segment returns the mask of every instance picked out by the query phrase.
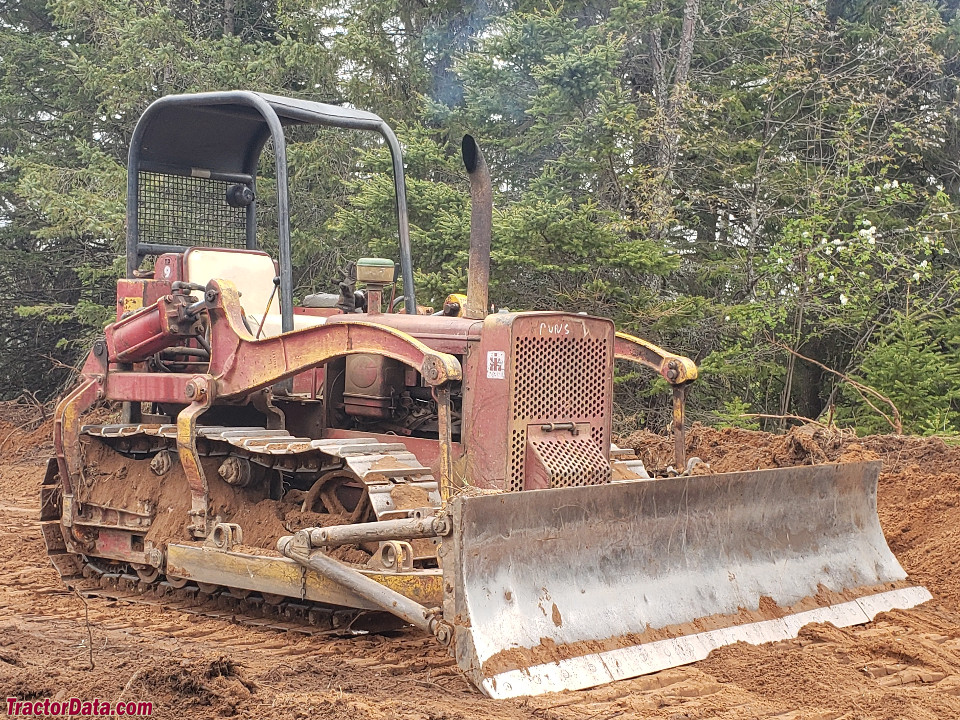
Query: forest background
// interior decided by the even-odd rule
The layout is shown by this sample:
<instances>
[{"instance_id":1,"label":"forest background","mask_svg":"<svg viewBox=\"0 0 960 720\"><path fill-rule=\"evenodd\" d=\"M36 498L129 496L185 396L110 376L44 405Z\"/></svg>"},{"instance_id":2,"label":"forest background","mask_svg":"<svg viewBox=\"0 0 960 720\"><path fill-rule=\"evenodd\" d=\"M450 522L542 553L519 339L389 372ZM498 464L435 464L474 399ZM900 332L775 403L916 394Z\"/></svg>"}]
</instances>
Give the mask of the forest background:
<instances>
[{"instance_id":1,"label":"forest background","mask_svg":"<svg viewBox=\"0 0 960 720\"><path fill-rule=\"evenodd\" d=\"M464 286L470 204L458 146L464 131L478 137L495 178L492 299L502 308L583 311L611 317L623 328L697 360L702 376L689 398L691 416L708 422L759 427L783 422L757 415L815 417L866 432L957 433L960 429L960 147L960 22L957 1L636 0L584 2L358 0L0 0L0 400L31 393L42 401L62 392L93 338L114 313L115 282L122 268L126 150L136 119L151 101L166 94L221 89L259 90L372 110L392 124L405 148L418 299L435 305ZM388 153L373 136L320 130L289 148L297 293L334 290L338 266L361 255L397 256ZM670 416L666 387L624 366L618 376L619 425L662 427ZM268 174L261 183L262 229L271 227ZM893 400L899 416L869 389Z\"/></svg>"}]
</instances>

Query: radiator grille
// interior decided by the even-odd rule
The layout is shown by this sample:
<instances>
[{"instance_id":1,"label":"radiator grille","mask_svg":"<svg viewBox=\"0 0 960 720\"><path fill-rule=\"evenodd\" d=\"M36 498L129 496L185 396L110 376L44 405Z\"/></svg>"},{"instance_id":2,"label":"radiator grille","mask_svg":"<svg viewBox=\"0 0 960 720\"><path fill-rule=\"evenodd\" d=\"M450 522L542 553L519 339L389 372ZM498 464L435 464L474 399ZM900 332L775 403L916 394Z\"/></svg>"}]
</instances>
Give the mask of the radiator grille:
<instances>
[{"instance_id":1,"label":"radiator grille","mask_svg":"<svg viewBox=\"0 0 960 720\"><path fill-rule=\"evenodd\" d=\"M606 374L609 370L608 353L609 343L606 338L571 339L558 337L518 337L515 341L516 392L514 420L562 421L584 417L603 417L606 405Z\"/></svg>"},{"instance_id":2,"label":"radiator grille","mask_svg":"<svg viewBox=\"0 0 960 720\"><path fill-rule=\"evenodd\" d=\"M186 247L194 246L240 248L246 248L246 208L231 207L226 201L226 189L234 183L208 179L142 171L139 173L138 212L139 242L144 243L168 244Z\"/></svg>"},{"instance_id":3,"label":"radiator grille","mask_svg":"<svg viewBox=\"0 0 960 720\"><path fill-rule=\"evenodd\" d=\"M609 441L607 409L611 401L608 396L612 369L612 338L605 332L581 338L566 336L543 336L520 332L514 338L514 389L508 491L523 490L527 435L526 425L535 422L587 422L591 424L590 437L551 451L558 453L555 464L563 469L556 477L555 486L604 482L609 478L609 468L601 450ZM586 449L584 445L593 445L593 450Z\"/></svg>"}]
</instances>

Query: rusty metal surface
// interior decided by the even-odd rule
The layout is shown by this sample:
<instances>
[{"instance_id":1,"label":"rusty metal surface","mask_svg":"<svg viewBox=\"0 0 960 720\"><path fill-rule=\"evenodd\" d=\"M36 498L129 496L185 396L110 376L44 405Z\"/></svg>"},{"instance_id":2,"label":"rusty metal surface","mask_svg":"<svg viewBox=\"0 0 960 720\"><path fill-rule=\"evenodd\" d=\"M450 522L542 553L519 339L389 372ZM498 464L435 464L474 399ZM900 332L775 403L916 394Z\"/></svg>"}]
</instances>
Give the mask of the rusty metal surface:
<instances>
[{"instance_id":1,"label":"rusty metal surface","mask_svg":"<svg viewBox=\"0 0 960 720\"><path fill-rule=\"evenodd\" d=\"M314 547L331 547L383 540L406 540L437 537L447 534L450 528L449 522L445 514L426 517L416 517L382 521L374 523L363 523L325 527L303 528L300 532L309 533L310 545Z\"/></svg>"},{"instance_id":2,"label":"rusty metal surface","mask_svg":"<svg viewBox=\"0 0 960 720\"><path fill-rule=\"evenodd\" d=\"M439 445L434 439L405 436L402 441L407 450L413 453L418 461L430 469L431 474L439 475ZM324 431L324 437L331 440L346 440L364 437L384 443L390 443L395 442L398 436L378 433L364 433L352 430L331 429ZM455 442L451 444L452 456L455 461L463 455L463 446L459 443Z\"/></svg>"},{"instance_id":3,"label":"rusty metal surface","mask_svg":"<svg viewBox=\"0 0 960 720\"><path fill-rule=\"evenodd\" d=\"M526 427L527 439L526 463L524 467L525 489L570 487L608 483L611 477L611 467L595 438L589 423L573 424L573 428L556 428L554 423L540 424L531 424Z\"/></svg>"},{"instance_id":4,"label":"rusty metal surface","mask_svg":"<svg viewBox=\"0 0 960 720\"><path fill-rule=\"evenodd\" d=\"M125 372L111 371L106 375L105 386L105 396L111 400L124 401L150 401L182 404L186 402L186 386L192 379L192 374L135 372Z\"/></svg>"},{"instance_id":5,"label":"rusty metal surface","mask_svg":"<svg viewBox=\"0 0 960 720\"><path fill-rule=\"evenodd\" d=\"M155 437L177 440L179 456L187 477L192 500L191 521L195 537L205 538L210 530L206 509L208 502L207 484L195 439L223 443L243 451L245 456L263 464L294 459L297 465L319 467L321 462L317 454L342 461L342 465L366 485L371 505L379 520L406 516L409 510L420 509L396 498L404 496L404 489L414 488L418 490L424 507L438 508L441 504L440 486L428 467L421 464L416 456L400 442L381 442L371 437L334 438L316 440L295 437L285 430L273 430L256 427L194 426L191 434L181 436L179 425L163 424L115 424L111 425L85 425L81 429L82 434L109 439L134 439L138 437ZM202 405L189 405L181 414L180 420L190 422L188 411L202 413ZM189 439L185 446L182 442L183 436Z\"/></svg>"},{"instance_id":6,"label":"rusty metal surface","mask_svg":"<svg viewBox=\"0 0 960 720\"><path fill-rule=\"evenodd\" d=\"M415 338L399 330L353 318L292 332L257 341L245 328L240 300L236 287L231 282L214 280L209 283L206 295L210 320L211 350L209 373L216 378L218 395L227 397L249 393L341 356L359 353L373 353L396 360L419 371L428 385L436 387L463 377L459 361L454 356L433 350Z\"/></svg>"},{"instance_id":7,"label":"rusty metal surface","mask_svg":"<svg viewBox=\"0 0 960 720\"><path fill-rule=\"evenodd\" d=\"M685 446L686 442L685 421L685 403L686 385L675 385L672 392L672 428L674 439L674 447L675 465L678 472L683 472L686 461Z\"/></svg>"},{"instance_id":8,"label":"rusty metal surface","mask_svg":"<svg viewBox=\"0 0 960 720\"><path fill-rule=\"evenodd\" d=\"M527 426L548 423L588 423L591 429L589 435L605 457L609 446L612 407L613 347L614 325L609 320L557 312L530 312L526 313L499 313L486 316L479 342L471 345L464 359L465 375L462 411L463 417L461 440L465 451L462 466L456 472L474 486L489 489L519 490L526 486L524 476L527 457ZM507 422L491 420L504 417Z\"/></svg>"},{"instance_id":9,"label":"rusty metal surface","mask_svg":"<svg viewBox=\"0 0 960 720\"><path fill-rule=\"evenodd\" d=\"M419 478L424 481L432 480L430 468L421 464L416 456L401 442L386 443L372 437L313 439L295 437L285 430L270 430L257 427L235 426L195 426L196 437L227 443L237 448L258 454L277 456L301 455L318 451L326 455L343 459L345 463L359 478L364 479L369 475L378 475L387 478ZM105 438L127 438L139 436L152 436L174 439L178 438L178 426L170 424L116 424L112 425L84 425L79 429L82 434ZM437 489L435 480L432 489Z\"/></svg>"},{"instance_id":10,"label":"rusty metal surface","mask_svg":"<svg viewBox=\"0 0 960 720\"><path fill-rule=\"evenodd\" d=\"M615 336L615 357L642 365L656 372L673 386L672 401L675 466L681 472L686 461L685 448L685 396L686 386L698 377L698 370L696 365L691 359L671 353L647 341L622 332L617 332Z\"/></svg>"},{"instance_id":11,"label":"rusty metal surface","mask_svg":"<svg viewBox=\"0 0 960 720\"><path fill-rule=\"evenodd\" d=\"M370 437L316 440L295 437L286 431L256 427L194 426L191 433L193 458L198 459L201 453L195 445L200 440L208 451L210 443L228 444L247 457L259 457L261 461L294 457L319 467L316 456L321 453L349 468L367 483L377 515L406 517L408 503L397 500L391 493L397 487L417 487L426 511L440 507L439 484L402 443L384 443ZM346 607L374 609L369 603L331 580L318 577L287 559L231 552L229 545L219 548L172 544L167 546L166 571L172 577L213 585L297 598ZM132 533L145 533L151 517L129 518L136 526L119 528L112 536L104 522L116 525L120 516L109 508L85 506L98 516L77 518L95 526L107 541L92 554L129 562L154 564L148 554L132 551ZM441 571L408 568L409 572L384 569L359 573L413 600L435 606L441 602ZM77 558L65 544L58 518L60 514L60 475L50 470L42 496L44 511L44 533L52 560L65 577L77 575ZM150 436L170 443L181 440L182 428L176 424L133 424L87 425L77 428L76 433L127 444ZM203 501L202 485L196 495ZM199 403L187 407L200 410Z\"/></svg>"},{"instance_id":12,"label":"rusty metal surface","mask_svg":"<svg viewBox=\"0 0 960 720\"><path fill-rule=\"evenodd\" d=\"M49 558L60 574L67 587L87 598L102 598L124 602L166 607L183 612L224 619L254 628L309 635L353 635L359 632L374 632L400 628L400 622L379 612L331 606L300 598L298 589L296 596L282 599L276 595L269 603L259 596L247 597L249 591L242 588L218 587L211 593L200 590L199 584L183 579L174 585L170 581L145 580L129 567L122 573L123 567L85 564L79 556L65 551L59 522L46 522L41 524ZM289 582L279 588L302 587L302 572L298 573L294 567ZM440 575L434 570L434 578L423 577L424 587L435 587L434 594L439 595ZM241 572L257 572L258 567L241 567ZM265 558L278 564L291 562L278 558ZM307 581L312 593L315 583ZM407 588L413 589L416 584L407 584ZM431 597L429 590L424 597Z\"/></svg>"},{"instance_id":13,"label":"rusty metal surface","mask_svg":"<svg viewBox=\"0 0 960 720\"><path fill-rule=\"evenodd\" d=\"M111 362L141 362L162 349L176 345L198 333L197 318L189 315L185 310L191 298L180 295L168 295L160 298L152 305L138 310L133 314L108 325L105 330L105 338Z\"/></svg>"},{"instance_id":14,"label":"rusty metal surface","mask_svg":"<svg viewBox=\"0 0 960 720\"><path fill-rule=\"evenodd\" d=\"M72 525L74 490L78 483L83 463L79 439L80 435L80 417L102 396L102 387L96 378L89 378L82 382L62 400L55 411L54 430L54 443L62 486L62 519L65 526Z\"/></svg>"},{"instance_id":15,"label":"rusty metal surface","mask_svg":"<svg viewBox=\"0 0 960 720\"><path fill-rule=\"evenodd\" d=\"M196 442L198 438L208 443L225 443L241 451L242 459L270 466L294 461L288 468L299 467L315 470L331 461L337 462L366 485L371 507L379 520L406 517L411 510L441 507L440 486L432 474L402 442L379 442L373 437L332 438L316 440L292 436L287 430L274 430L257 427L195 426L187 438L194 438L183 446L179 424L115 424L110 425L84 425L80 430L83 434L110 440L132 441L138 438L151 437L177 441L179 455L187 477L192 500L190 523L197 538L205 538L210 531L208 514L204 511L208 503L207 483ZM202 405L187 406L179 419L189 421L188 411L201 412ZM412 507L409 489L416 489ZM431 546L429 556L435 555Z\"/></svg>"},{"instance_id":16,"label":"rusty metal surface","mask_svg":"<svg viewBox=\"0 0 960 720\"><path fill-rule=\"evenodd\" d=\"M802 623L820 619L842 624L862 623L881 610L911 606L930 598L925 589L891 586L906 577L883 538L876 512L877 463L809 467L616 483L598 486L454 498L452 505L454 531L443 547L444 584L453 588L444 605L445 617L456 626L455 641L458 664L488 696L503 697L586 687L694 661L719 645L794 636ZM803 602L802 611L818 610L797 620L770 616L768 625L738 618L741 609L757 611L765 596L784 609ZM828 591L847 593L827 602L817 598ZM691 623L709 617L710 633ZM647 631L672 628L658 636Z\"/></svg>"},{"instance_id":17,"label":"rusty metal surface","mask_svg":"<svg viewBox=\"0 0 960 720\"><path fill-rule=\"evenodd\" d=\"M306 570L313 573L318 581L332 585L359 599L359 602L390 613L424 631L436 635L442 622L439 617L439 610L426 606L419 601L411 599L403 592L388 586L390 576L384 575L374 578L319 551L310 552L308 542L304 548L297 541L303 535L302 531L294 537L284 537L279 540L277 549ZM415 582L429 576L433 579L439 579L436 571L422 570L417 574L398 574L406 583ZM364 607L352 601L350 607ZM449 643L449 632L447 628L444 635Z\"/></svg>"},{"instance_id":18,"label":"rusty metal surface","mask_svg":"<svg viewBox=\"0 0 960 720\"><path fill-rule=\"evenodd\" d=\"M466 306L461 309L466 318L483 319L489 311L488 288L489 284L493 205L492 184L489 169L479 146L471 135L465 135L461 142L462 158L470 180L471 213Z\"/></svg>"},{"instance_id":19,"label":"rusty metal surface","mask_svg":"<svg viewBox=\"0 0 960 720\"><path fill-rule=\"evenodd\" d=\"M451 396L449 386L444 386L434 389L434 394L437 404L438 440L438 460L441 494L444 500L448 499L452 494L454 485L452 447L452 419Z\"/></svg>"},{"instance_id":20,"label":"rusty metal surface","mask_svg":"<svg viewBox=\"0 0 960 720\"><path fill-rule=\"evenodd\" d=\"M200 459L196 443L198 418L210 408L213 400L211 395L204 393L199 397L197 402L192 403L178 414L176 429L176 439L178 455L188 483L191 499L190 522L188 528L194 537L205 538L209 531L209 486Z\"/></svg>"},{"instance_id":21,"label":"rusty metal surface","mask_svg":"<svg viewBox=\"0 0 960 720\"><path fill-rule=\"evenodd\" d=\"M578 444L591 443L596 449L595 454L584 450L567 453L555 453L546 473L553 478L552 485L579 484L582 477L609 479L610 469L605 456L610 445L612 405L613 351L614 347L612 323L600 319L577 316L531 313L516 316L511 324L511 344L506 353L507 366L506 374L511 384L510 407L508 411L508 464L506 489L513 491L535 488L539 485L526 475L536 450L532 445L535 430L547 423L586 424L577 440Z\"/></svg>"},{"instance_id":22,"label":"rusty metal surface","mask_svg":"<svg viewBox=\"0 0 960 720\"><path fill-rule=\"evenodd\" d=\"M419 340L437 351L458 354L466 352L468 347L479 340L482 326L482 321L459 317L422 315L399 313L385 313L377 316L377 323L400 331ZM345 315L337 315L328 319L327 324L355 321L355 319Z\"/></svg>"}]
</instances>

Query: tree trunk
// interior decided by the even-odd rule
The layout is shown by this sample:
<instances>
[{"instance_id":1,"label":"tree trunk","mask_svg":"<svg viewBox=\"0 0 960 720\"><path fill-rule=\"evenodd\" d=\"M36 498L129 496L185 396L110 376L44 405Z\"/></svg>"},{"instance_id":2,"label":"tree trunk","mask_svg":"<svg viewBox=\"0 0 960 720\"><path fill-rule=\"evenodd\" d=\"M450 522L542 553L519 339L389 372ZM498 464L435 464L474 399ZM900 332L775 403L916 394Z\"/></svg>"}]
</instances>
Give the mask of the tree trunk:
<instances>
[{"instance_id":1,"label":"tree trunk","mask_svg":"<svg viewBox=\"0 0 960 720\"><path fill-rule=\"evenodd\" d=\"M224 36L233 36L235 33L235 18L236 0L224 0L224 7L223 30Z\"/></svg>"},{"instance_id":2,"label":"tree trunk","mask_svg":"<svg viewBox=\"0 0 960 720\"><path fill-rule=\"evenodd\" d=\"M681 107L686 95L696 33L696 24L699 18L699 0L685 0L681 34L676 63L673 69L672 78L668 78L662 45L662 33L659 27L652 29L649 36L651 69L653 77L653 86L660 119L656 152L658 179L651 200L651 235L663 241L671 225L674 173L679 147L679 123ZM663 6L661 2L656 6L657 13L663 12Z\"/></svg>"}]
</instances>

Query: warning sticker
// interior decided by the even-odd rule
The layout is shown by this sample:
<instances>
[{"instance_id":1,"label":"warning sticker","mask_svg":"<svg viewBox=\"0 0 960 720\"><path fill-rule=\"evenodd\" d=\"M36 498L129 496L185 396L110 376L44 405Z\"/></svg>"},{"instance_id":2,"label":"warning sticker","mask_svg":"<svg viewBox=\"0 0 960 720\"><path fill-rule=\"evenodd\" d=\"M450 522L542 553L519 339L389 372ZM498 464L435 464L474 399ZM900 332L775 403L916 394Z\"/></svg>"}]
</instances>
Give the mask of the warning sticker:
<instances>
[{"instance_id":1,"label":"warning sticker","mask_svg":"<svg viewBox=\"0 0 960 720\"><path fill-rule=\"evenodd\" d=\"M505 379L505 351L487 351L487 371L486 376L490 379Z\"/></svg>"}]
</instances>

